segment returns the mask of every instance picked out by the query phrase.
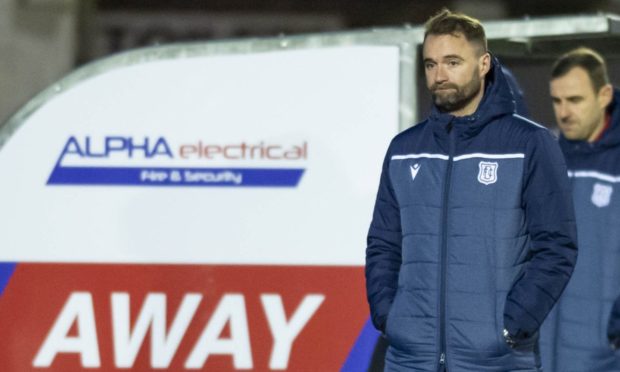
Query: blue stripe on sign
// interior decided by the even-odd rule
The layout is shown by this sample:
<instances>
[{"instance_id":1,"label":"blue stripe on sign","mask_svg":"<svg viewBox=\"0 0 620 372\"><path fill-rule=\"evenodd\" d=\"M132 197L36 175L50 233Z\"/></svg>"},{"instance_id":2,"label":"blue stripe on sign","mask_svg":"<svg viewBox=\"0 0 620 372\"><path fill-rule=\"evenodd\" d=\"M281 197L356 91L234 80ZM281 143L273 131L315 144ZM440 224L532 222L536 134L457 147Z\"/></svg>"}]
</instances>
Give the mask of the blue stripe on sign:
<instances>
[{"instance_id":1,"label":"blue stripe on sign","mask_svg":"<svg viewBox=\"0 0 620 372\"><path fill-rule=\"evenodd\" d=\"M16 265L16 263L3 262L0 262L0 296L1 296L13 273L15 269Z\"/></svg>"},{"instance_id":2,"label":"blue stripe on sign","mask_svg":"<svg viewBox=\"0 0 620 372\"><path fill-rule=\"evenodd\" d=\"M164 168L118 167L74 167L57 165L54 169L47 182L48 185L118 185L141 186L179 186L220 187L296 187L300 180L305 170L293 168Z\"/></svg>"},{"instance_id":3,"label":"blue stripe on sign","mask_svg":"<svg viewBox=\"0 0 620 372\"><path fill-rule=\"evenodd\" d=\"M362 330L348 356L340 372L353 372L366 371L368 370L379 335L379 332L374 327L370 319L365 324Z\"/></svg>"}]
</instances>

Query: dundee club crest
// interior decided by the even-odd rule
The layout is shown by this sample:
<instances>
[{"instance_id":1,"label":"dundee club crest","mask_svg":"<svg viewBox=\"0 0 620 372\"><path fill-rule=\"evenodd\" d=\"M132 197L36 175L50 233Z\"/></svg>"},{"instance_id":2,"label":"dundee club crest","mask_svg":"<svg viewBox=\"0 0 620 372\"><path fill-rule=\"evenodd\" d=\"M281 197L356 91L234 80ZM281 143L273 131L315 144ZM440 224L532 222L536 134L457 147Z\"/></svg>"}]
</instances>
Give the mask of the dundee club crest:
<instances>
[{"instance_id":1,"label":"dundee club crest","mask_svg":"<svg viewBox=\"0 0 620 372\"><path fill-rule=\"evenodd\" d=\"M489 162L481 161L479 164L479 168L478 181L483 184L487 185L495 183L497 180L497 176L498 162Z\"/></svg>"},{"instance_id":2,"label":"dundee club crest","mask_svg":"<svg viewBox=\"0 0 620 372\"><path fill-rule=\"evenodd\" d=\"M591 200L594 205L600 208L608 206L610 203L613 190L612 186L598 183L594 183L593 192L591 196Z\"/></svg>"}]
</instances>

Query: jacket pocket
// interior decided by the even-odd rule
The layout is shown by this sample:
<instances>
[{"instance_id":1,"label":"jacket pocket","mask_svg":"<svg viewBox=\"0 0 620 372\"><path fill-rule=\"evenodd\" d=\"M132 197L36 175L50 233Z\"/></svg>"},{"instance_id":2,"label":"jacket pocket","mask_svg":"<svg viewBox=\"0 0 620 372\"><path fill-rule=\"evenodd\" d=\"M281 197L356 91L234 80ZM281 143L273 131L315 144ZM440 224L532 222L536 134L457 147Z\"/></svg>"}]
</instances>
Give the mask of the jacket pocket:
<instances>
[{"instance_id":1,"label":"jacket pocket","mask_svg":"<svg viewBox=\"0 0 620 372\"><path fill-rule=\"evenodd\" d=\"M401 292L400 287L397 291L393 301L388 312L388 314L386 320L384 332L384 335L390 343L391 345L392 337L392 326L396 304L399 299Z\"/></svg>"}]
</instances>

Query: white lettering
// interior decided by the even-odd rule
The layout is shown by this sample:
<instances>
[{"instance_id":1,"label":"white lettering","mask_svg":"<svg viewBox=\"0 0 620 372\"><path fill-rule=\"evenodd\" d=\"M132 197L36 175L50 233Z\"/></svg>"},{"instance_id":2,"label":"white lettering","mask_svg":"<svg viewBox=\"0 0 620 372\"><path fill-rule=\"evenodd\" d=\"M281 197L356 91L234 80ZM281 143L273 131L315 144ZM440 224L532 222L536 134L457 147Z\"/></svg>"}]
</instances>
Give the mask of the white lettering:
<instances>
[{"instance_id":1,"label":"white lettering","mask_svg":"<svg viewBox=\"0 0 620 372\"><path fill-rule=\"evenodd\" d=\"M287 368L293 342L324 300L325 296L316 294L305 296L298 308L287 323L281 296L276 294L262 294L261 299L264 309L274 341L269 367L274 370L283 370Z\"/></svg>"},{"instance_id":2,"label":"white lettering","mask_svg":"<svg viewBox=\"0 0 620 372\"><path fill-rule=\"evenodd\" d=\"M164 171L156 171L142 170L140 173L140 179L141 181L162 182L167 180L168 178L168 172Z\"/></svg>"},{"instance_id":3,"label":"white lettering","mask_svg":"<svg viewBox=\"0 0 620 372\"><path fill-rule=\"evenodd\" d=\"M113 292L111 298L112 341L115 367L120 368L132 368L149 332L150 336L150 367L164 369L169 367L190 325L203 298L202 294L191 293L185 294L172 321L167 322L167 296L162 293L149 293L145 298L139 313L132 318L130 308L130 294L122 292ZM253 361L245 299L242 294L225 294L218 303L185 362L185 369L202 369L210 355L230 355L235 369L253 369ZM101 366L92 294L88 292L74 292L69 297L33 361L33 366L40 368L50 367L58 353L74 353L79 355L83 368L97 368ZM270 370L285 370L288 366L293 344L309 321L315 314L325 299L323 294L310 294L305 296L287 320L281 294L262 294L260 298L273 340L269 364ZM222 336L228 326L230 336ZM77 332L71 330L75 324Z\"/></svg>"},{"instance_id":4,"label":"white lettering","mask_svg":"<svg viewBox=\"0 0 620 372\"><path fill-rule=\"evenodd\" d=\"M223 296L212 316L195 345L185 364L185 368L192 369L201 369L210 354L230 354L233 359L233 364L236 369L252 369L253 365L247 320L244 296L239 294L228 294ZM218 338L228 322L230 325L230 339L225 339Z\"/></svg>"},{"instance_id":5,"label":"white lettering","mask_svg":"<svg viewBox=\"0 0 620 372\"><path fill-rule=\"evenodd\" d=\"M151 329L151 368L167 368L170 364L173 357L197 309L202 298L201 294L186 294L173 321L168 335L166 335L166 294L149 294L146 298L134 326L133 332L130 331L130 308L129 295L125 293L112 293L112 313L114 354L116 367L123 368L128 368L132 367L149 328Z\"/></svg>"},{"instance_id":6,"label":"white lettering","mask_svg":"<svg viewBox=\"0 0 620 372\"><path fill-rule=\"evenodd\" d=\"M183 174L185 182L192 183L232 183L236 185L240 185L243 181L242 173L237 173L230 171L215 172L209 171L195 171L185 170Z\"/></svg>"},{"instance_id":7,"label":"white lettering","mask_svg":"<svg viewBox=\"0 0 620 372\"><path fill-rule=\"evenodd\" d=\"M91 293L85 292L74 292L68 299L36 356L33 362L33 367L49 367L58 353L76 353L80 354L82 366L88 368L93 368L100 367L100 360L95 321L92 297ZM73 337L67 336L72 326L77 321L78 336Z\"/></svg>"}]
</instances>

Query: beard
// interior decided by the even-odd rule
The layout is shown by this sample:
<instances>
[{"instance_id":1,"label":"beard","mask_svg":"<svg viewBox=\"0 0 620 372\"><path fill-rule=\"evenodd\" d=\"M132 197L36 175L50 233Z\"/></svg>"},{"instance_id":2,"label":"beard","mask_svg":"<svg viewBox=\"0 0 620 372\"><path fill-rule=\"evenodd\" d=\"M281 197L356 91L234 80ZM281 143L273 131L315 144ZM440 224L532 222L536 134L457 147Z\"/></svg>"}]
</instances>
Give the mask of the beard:
<instances>
[{"instance_id":1,"label":"beard","mask_svg":"<svg viewBox=\"0 0 620 372\"><path fill-rule=\"evenodd\" d=\"M434 104L438 107L440 111L449 113L457 111L467 106L474 99L481 89L481 82L478 71L474 70L472 78L469 82L461 86L452 83L434 84L430 87Z\"/></svg>"}]
</instances>

